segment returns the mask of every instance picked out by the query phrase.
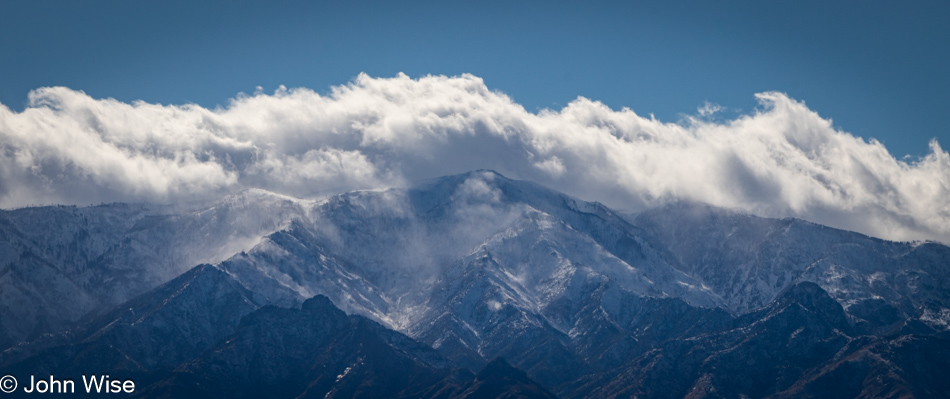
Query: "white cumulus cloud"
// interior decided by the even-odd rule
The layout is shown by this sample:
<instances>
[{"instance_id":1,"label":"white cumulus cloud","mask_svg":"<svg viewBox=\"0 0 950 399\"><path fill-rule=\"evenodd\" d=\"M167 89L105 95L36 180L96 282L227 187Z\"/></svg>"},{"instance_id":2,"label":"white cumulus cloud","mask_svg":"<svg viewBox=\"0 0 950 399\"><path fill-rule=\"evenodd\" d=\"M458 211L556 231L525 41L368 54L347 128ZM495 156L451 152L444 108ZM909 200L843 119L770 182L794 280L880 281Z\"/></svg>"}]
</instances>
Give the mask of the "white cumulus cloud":
<instances>
[{"instance_id":1,"label":"white cumulus cloud","mask_svg":"<svg viewBox=\"0 0 950 399\"><path fill-rule=\"evenodd\" d=\"M950 243L950 155L932 141L929 154L912 162L893 158L882 144L841 131L799 101L777 92L756 93L762 107L753 113L724 121L707 118L722 108L704 103L694 116L678 123L667 123L624 109L616 111L596 101L580 97L562 109L531 113L500 92L490 90L481 79L473 75L377 78L362 75L322 96L312 90L280 88L272 94L239 95L224 108L208 109L195 105L163 105L92 98L82 92L60 87L36 89L22 113L0 105L0 208L52 203L81 204L117 201L170 202L211 198L253 186L302 198L355 189L398 186L414 180L476 169L494 169L511 177L533 180L584 199L601 201L616 208L634 210L681 198L768 216L791 216L890 239L934 239Z\"/></svg>"}]
</instances>

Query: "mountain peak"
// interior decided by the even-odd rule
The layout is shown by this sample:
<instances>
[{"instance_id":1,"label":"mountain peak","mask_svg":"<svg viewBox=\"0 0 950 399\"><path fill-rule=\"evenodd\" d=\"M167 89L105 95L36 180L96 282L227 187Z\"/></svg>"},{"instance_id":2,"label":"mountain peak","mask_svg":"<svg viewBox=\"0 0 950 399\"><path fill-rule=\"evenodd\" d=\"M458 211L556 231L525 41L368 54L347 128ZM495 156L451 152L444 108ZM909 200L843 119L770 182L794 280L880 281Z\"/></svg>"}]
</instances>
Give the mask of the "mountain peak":
<instances>
[{"instance_id":1,"label":"mountain peak","mask_svg":"<svg viewBox=\"0 0 950 399\"><path fill-rule=\"evenodd\" d=\"M797 304L806 310L815 313L837 328L846 329L848 326L847 317L844 312L842 306L834 299L819 285L812 282L804 281L789 287L778 297L774 306L776 308L784 308L792 304Z\"/></svg>"},{"instance_id":2,"label":"mountain peak","mask_svg":"<svg viewBox=\"0 0 950 399\"><path fill-rule=\"evenodd\" d=\"M512 366L503 357L496 357L477 374L475 383L459 397L468 399L485 398L554 398L555 396L529 378L525 372Z\"/></svg>"},{"instance_id":3,"label":"mountain peak","mask_svg":"<svg viewBox=\"0 0 950 399\"><path fill-rule=\"evenodd\" d=\"M791 285L779 295L779 303L796 302L811 310L828 307L837 304L820 285L809 281L804 281Z\"/></svg>"},{"instance_id":4,"label":"mountain peak","mask_svg":"<svg viewBox=\"0 0 950 399\"><path fill-rule=\"evenodd\" d=\"M502 378L509 376L524 379L528 379L527 375L522 371L509 364L504 357L498 356L491 361L478 373L476 378L483 381L488 380Z\"/></svg>"},{"instance_id":5,"label":"mountain peak","mask_svg":"<svg viewBox=\"0 0 950 399\"><path fill-rule=\"evenodd\" d=\"M302 310L311 313L315 313L331 311L336 311L337 309L329 298L323 295L317 295L304 301L301 307Z\"/></svg>"}]
</instances>

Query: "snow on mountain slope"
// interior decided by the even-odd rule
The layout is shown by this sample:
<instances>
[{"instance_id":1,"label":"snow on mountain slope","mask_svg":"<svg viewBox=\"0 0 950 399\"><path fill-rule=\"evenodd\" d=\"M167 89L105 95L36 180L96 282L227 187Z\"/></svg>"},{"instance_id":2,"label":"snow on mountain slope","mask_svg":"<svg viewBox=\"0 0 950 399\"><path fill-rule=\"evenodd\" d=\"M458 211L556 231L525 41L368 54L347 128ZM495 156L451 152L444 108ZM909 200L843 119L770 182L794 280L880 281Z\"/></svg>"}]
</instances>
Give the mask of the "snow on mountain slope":
<instances>
[{"instance_id":1,"label":"snow on mountain slope","mask_svg":"<svg viewBox=\"0 0 950 399\"><path fill-rule=\"evenodd\" d=\"M676 268L696 278L724 299L729 309L736 313L744 313L766 305L786 288L800 281L816 282L852 314L868 322L871 329L900 328L889 324L909 318L921 320L938 331L947 330L950 315L950 248L936 243L911 243L891 242L794 219L769 219L736 213L703 205L682 203L643 212L632 221L645 230L654 246L666 249L664 257Z\"/></svg>"},{"instance_id":2,"label":"snow on mountain slope","mask_svg":"<svg viewBox=\"0 0 950 399\"><path fill-rule=\"evenodd\" d=\"M566 279L577 270L615 280L624 289L650 296L677 296L700 306L716 306L718 299L687 275L668 266L654 251L638 244L635 229L618 216L606 220L599 215L571 210L556 209L558 213L567 214L585 230L579 230L561 218L538 209L573 201L564 195L517 184L492 172L480 171L461 176L452 176L415 189L348 193L331 198L315 207L310 214L311 220L297 223L268 237L248 253L237 256L224 264L226 269L251 282L251 277L242 277L239 269L271 278L276 286L295 292L303 299L320 292L343 302L342 308L357 311L363 305L367 315L386 323L378 314L387 314L394 329L406 329L424 311L433 289L465 263L464 259L483 253L490 253L502 262L498 277L516 287L513 300L518 306L536 311L554 296L564 294ZM612 251L593 238L598 236L611 247ZM343 293L366 299L344 299ZM607 231L596 223L603 223L615 231ZM618 251L629 246L636 246L635 251ZM346 305L351 301L366 303L362 305Z\"/></svg>"},{"instance_id":3,"label":"snow on mountain slope","mask_svg":"<svg viewBox=\"0 0 950 399\"><path fill-rule=\"evenodd\" d=\"M499 323L540 325L554 330L570 342L591 325L580 325L591 320L582 315L582 308L563 304L585 304L597 289L607 286L634 296L670 297L673 292L699 306L713 306L716 299L702 292L686 290L692 280L678 280L669 286L662 283L667 271L664 264L638 264L634 267L608 252L590 238L550 215L534 211L504 231L492 236L447 272L433 291L427 304L428 310L413 327L412 334L436 346L457 337L461 344L487 356L497 355L490 347L507 340L481 336L490 331L506 332L517 331L516 327L499 328ZM523 321L515 322L496 317L494 313L504 314L510 308L526 313ZM464 326L472 332L444 327L452 318L451 325ZM613 314L600 322L611 324ZM616 305L604 303L608 308Z\"/></svg>"},{"instance_id":4,"label":"snow on mountain slope","mask_svg":"<svg viewBox=\"0 0 950 399\"><path fill-rule=\"evenodd\" d=\"M311 202L292 199L257 190L250 190L209 205L193 205L189 208L165 206L112 204L89 207L39 207L0 212L0 346L5 347L44 333L60 331L91 312L99 312L168 281L199 263L217 263L258 243L261 237L280 229L294 218L305 218Z\"/></svg>"},{"instance_id":5,"label":"snow on mountain slope","mask_svg":"<svg viewBox=\"0 0 950 399\"><path fill-rule=\"evenodd\" d=\"M599 204L581 201L533 183L508 179L492 171L476 171L427 181L406 189L349 192L318 201L298 200L258 190L247 191L214 203L175 207L115 204L98 208L45 208L0 212L0 263L0 331L8 346L41 333L64 329L85 313L90 320L110 306L163 283L199 262L215 263L204 268L208 288L225 280L253 305L297 306L316 295L323 295L348 314L364 316L433 348L456 364L476 370L500 355L543 385L560 393L573 392L594 377L615 378L614 388L627 387L628 377L610 374L634 358L651 359L666 349L673 353L726 330L736 339L747 329L734 325L758 316L792 287L827 292L829 309L840 307L845 317L829 317L851 336L910 334L945 336L950 318L950 248L939 244L889 242L797 220L761 218L698 205L675 204L627 218ZM168 317L200 314L201 294L159 315L155 323L114 337L147 336ZM783 328L808 320L791 313ZM706 384L700 375L680 388ZM798 336L797 327L779 334ZM158 349L175 346L153 341ZM796 300L807 305L810 294ZM660 371L655 381L669 378Z\"/></svg>"},{"instance_id":6,"label":"snow on mountain slope","mask_svg":"<svg viewBox=\"0 0 950 399\"><path fill-rule=\"evenodd\" d=\"M782 290L799 281L816 281L871 331L900 329L908 318L940 331L950 325L950 280L948 247L933 243L915 244L889 242L796 220L763 219L700 206L675 205L645 212L630 221L600 204L581 201L533 183L511 180L491 171L476 171L427 181L410 188L345 193L320 201L305 201L252 189L211 204L174 207L117 204L85 208L47 207L0 212L0 263L0 338L6 346L41 333L60 330L85 314L99 311L163 283L198 263L216 263L255 294L262 303L291 305L321 293L345 311L364 315L395 329L436 343L451 338L470 355L481 353L479 335L498 324L471 323L460 314L511 307L525 315L520 323L539 323L565 345L575 345L583 309L619 309L612 301L630 296L678 298L691 305L706 308L722 307L738 315L766 305ZM600 324L615 323L617 315L605 310ZM459 286L473 272L486 280ZM434 325L456 325L439 336ZM591 295L604 303L589 303Z\"/></svg>"},{"instance_id":7,"label":"snow on mountain slope","mask_svg":"<svg viewBox=\"0 0 950 399\"><path fill-rule=\"evenodd\" d=\"M631 318L628 304L647 298L681 300L683 304L643 301L644 315L718 325L724 315L696 313L688 309L720 307L737 316L767 305L792 284L814 280L844 306L859 330L869 333L942 331L948 292L947 248L937 244L916 245L888 242L801 221L765 219L718 210L671 207L645 212L631 222L599 204L580 201L528 182L513 181L488 170L431 180L408 189L345 193L316 204L305 219L265 238L260 245L221 264L222 268L266 300L292 304L321 293L347 312L364 315L434 347L459 363L478 368L485 359L503 355L547 387L579 376L603 364L612 364L667 338L655 331L682 332L688 328L654 325L648 316Z\"/></svg>"},{"instance_id":8,"label":"snow on mountain slope","mask_svg":"<svg viewBox=\"0 0 950 399\"><path fill-rule=\"evenodd\" d=\"M0 346L7 347L20 341L46 332L60 329L98 306L95 294L84 289L82 282L90 273L85 266L98 258L121 240L123 232L131 228L135 221L154 209L150 206L116 204L112 205L82 208L72 207L52 207L28 208L11 211L0 211L0 307Z\"/></svg>"},{"instance_id":9,"label":"snow on mountain slope","mask_svg":"<svg viewBox=\"0 0 950 399\"><path fill-rule=\"evenodd\" d=\"M300 220L263 239L259 245L219 265L266 302L291 305L317 294L325 295L346 312L361 314L457 356L456 360L477 366L479 362L502 354L530 372L533 365L560 365L561 370L546 374L555 380L575 378L587 368L572 348L583 331L614 323L615 315L605 315L596 326L576 325L594 319L578 314L587 308L563 306L567 303L586 303L593 290L606 288L627 294L598 296L608 300L625 296L678 297L695 306L717 307L722 301L691 277L669 265L639 237L640 232L622 218L600 205L580 202L559 193L522 182L511 181L493 172L479 171L439 179L405 190L347 193L327 199L310 211L310 220ZM517 352L540 354L534 358L519 356ZM562 359L556 362L545 361L545 356Z\"/></svg>"},{"instance_id":10,"label":"snow on mountain slope","mask_svg":"<svg viewBox=\"0 0 950 399\"><path fill-rule=\"evenodd\" d=\"M0 362L8 372L43 373L66 375L81 375L91 369L128 373L145 373L159 369L173 367L204 352L234 329L243 316L261 307L250 298L250 293L218 268L206 264L197 266L157 288L135 298L97 317L85 320L64 333L45 335L39 339L12 347L0 353ZM15 368L10 365L20 363Z\"/></svg>"}]
</instances>

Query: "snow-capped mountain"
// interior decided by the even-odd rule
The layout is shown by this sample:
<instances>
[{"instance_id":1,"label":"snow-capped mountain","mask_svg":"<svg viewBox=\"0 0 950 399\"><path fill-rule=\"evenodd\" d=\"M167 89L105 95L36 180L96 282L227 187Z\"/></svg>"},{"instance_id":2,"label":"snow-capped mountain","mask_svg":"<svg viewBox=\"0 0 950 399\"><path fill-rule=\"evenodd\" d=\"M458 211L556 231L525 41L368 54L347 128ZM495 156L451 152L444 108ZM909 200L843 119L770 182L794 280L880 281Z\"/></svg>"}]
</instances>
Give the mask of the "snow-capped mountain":
<instances>
[{"instance_id":1,"label":"snow-capped mountain","mask_svg":"<svg viewBox=\"0 0 950 399\"><path fill-rule=\"evenodd\" d=\"M698 279L721 298L731 311L740 314L765 306L787 287L802 281L816 282L852 314L866 321L869 327L886 329L907 320L919 321L938 331L946 331L950 322L950 247L932 242L891 242L794 219L769 219L745 215L695 204L677 204L648 211L634 217L632 222L646 230L652 244L666 249L665 258L678 269Z\"/></svg>"},{"instance_id":2,"label":"snow-capped mountain","mask_svg":"<svg viewBox=\"0 0 950 399\"><path fill-rule=\"evenodd\" d=\"M445 382L448 364L475 372L500 356L552 392L568 396L652 395L669 396L762 396L814 392L818 385L801 377L823 378L831 365L845 371L843 354L870 353L896 361L872 364L861 376L877 375L905 362L896 345L905 340L946 352L950 309L950 248L937 243L893 243L794 219L767 219L696 204L675 204L627 216L599 204L582 201L529 182L511 180L492 171L477 171L423 182L407 189L349 192L316 201L290 198L254 189L214 203L183 206L122 205L33 208L0 212L0 262L0 320L7 339L0 363L22 368L84 365L83 348L107 348L115 356L101 364L163 379L162 384L184 384L215 357L205 351L227 351L237 335L251 348L271 338L242 327L249 316L273 307L295 309L315 297L326 298L333 307L399 333L399 348L426 347L433 355L410 354L429 377ZM732 362L760 362L779 341L812 354L788 358L789 367L755 377L772 382L742 385ZM286 375L300 393L313 383L321 394L344 388L309 372ZM914 384L933 387L937 378L915 383L901 376L902 392L920 395ZM279 317L290 331L299 331L294 320L307 314L290 312ZM451 381L455 394L466 390L467 377ZM263 358L279 359L283 349L272 347ZM740 360L742 347L763 349ZM215 369L231 378L241 379L239 371ZM178 377L154 373L174 367ZM245 349L220 358L234 360ZM674 372L676 383L661 384ZM678 363L689 352L692 360Z\"/></svg>"},{"instance_id":3,"label":"snow-capped mountain","mask_svg":"<svg viewBox=\"0 0 950 399\"><path fill-rule=\"evenodd\" d=\"M60 331L85 316L98 313L168 281L200 263L217 263L257 244L261 237L278 230L295 218L305 217L310 202L297 200L258 190L252 190L228 197L216 203L173 207L142 204L112 204L88 207L45 207L0 211L0 341L4 347L47 333Z\"/></svg>"}]
</instances>

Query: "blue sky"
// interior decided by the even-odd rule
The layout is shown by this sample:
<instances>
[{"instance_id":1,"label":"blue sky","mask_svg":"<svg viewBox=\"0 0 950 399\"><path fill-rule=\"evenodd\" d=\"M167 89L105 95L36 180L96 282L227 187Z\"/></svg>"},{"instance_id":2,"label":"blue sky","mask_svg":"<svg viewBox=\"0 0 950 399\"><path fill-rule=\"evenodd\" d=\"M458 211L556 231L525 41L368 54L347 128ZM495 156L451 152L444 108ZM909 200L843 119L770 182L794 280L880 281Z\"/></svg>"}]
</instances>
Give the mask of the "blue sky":
<instances>
[{"instance_id":1,"label":"blue sky","mask_svg":"<svg viewBox=\"0 0 950 399\"><path fill-rule=\"evenodd\" d=\"M632 212L678 200L693 201L764 216L798 218L893 240L950 239L950 132L943 121L950 106L950 3L820 2L816 1L680 2L347 2L0 1L0 137L0 209L43 204L91 204L114 201L167 203L214 200L247 189L262 189L299 198L316 198L349 190L400 187L417 180L489 168L513 178L531 180L575 196ZM726 109L701 116L710 102Z\"/></svg>"},{"instance_id":2,"label":"blue sky","mask_svg":"<svg viewBox=\"0 0 950 399\"><path fill-rule=\"evenodd\" d=\"M753 94L774 89L802 101L843 131L883 141L893 156L924 155L931 137L950 147L950 131L943 122L950 105L950 7L947 2L826 2L822 1L714 2L456 2L206 2L176 1L128 2L5 1L0 8L0 103L21 111L30 90L46 86L66 86L98 98L178 104L192 102L208 107L226 103L239 92L252 93L257 85L270 93L281 84L324 92L364 72L375 77L391 77L402 71L413 78L429 74L456 75L467 72L483 78L488 88L505 92L528 110L559 109L579 95L600 101L614 109L629 107L641 115L654 114L663 121L676 121L708 100L728 108L725 115L750 112L756 105Z\"/></svg>"}]
</instances>

